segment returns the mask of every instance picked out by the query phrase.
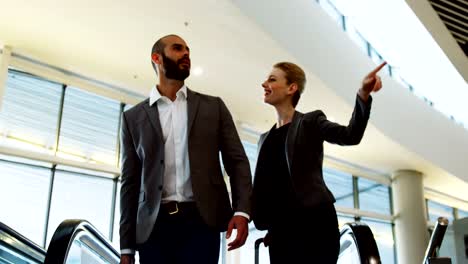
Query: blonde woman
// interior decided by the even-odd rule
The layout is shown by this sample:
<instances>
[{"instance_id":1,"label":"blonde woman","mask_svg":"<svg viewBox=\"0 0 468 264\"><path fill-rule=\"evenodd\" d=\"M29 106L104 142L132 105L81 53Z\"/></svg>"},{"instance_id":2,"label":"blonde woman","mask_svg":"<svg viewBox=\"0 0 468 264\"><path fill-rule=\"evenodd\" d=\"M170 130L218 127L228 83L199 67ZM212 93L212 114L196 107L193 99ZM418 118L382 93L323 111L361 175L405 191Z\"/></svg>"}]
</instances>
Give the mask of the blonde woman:
<instances>
[{"instance_id":1,"label":"blonde woman","mask_svg":"<svg viewBox=\"0 0 468 264\"><path fill-rule=\"evenodd\" d=\"M264 245L269 246L270 259L272 264L295 263L318 263L323 264L336 263L339 252L339 233L337 217L334 205L335 199L325 184L322 171L324 141L341 145L356 145L361 141L369 118L372 100L371 93L379 91L383 85L377 73L387 64L383 63L365 77L358 91L354 111L348 125L344 126L330 121L321 110L301 114L295 108L305 87L306 79L304 71L294 63L281 62L274 65L267 79L262 85L264 92L264 102L274 107L277 115L277 123L267 132L261 135L258 145L259 151L253 189L253 221L259 230L268 230Z\"/></svg>"}]
</instances>

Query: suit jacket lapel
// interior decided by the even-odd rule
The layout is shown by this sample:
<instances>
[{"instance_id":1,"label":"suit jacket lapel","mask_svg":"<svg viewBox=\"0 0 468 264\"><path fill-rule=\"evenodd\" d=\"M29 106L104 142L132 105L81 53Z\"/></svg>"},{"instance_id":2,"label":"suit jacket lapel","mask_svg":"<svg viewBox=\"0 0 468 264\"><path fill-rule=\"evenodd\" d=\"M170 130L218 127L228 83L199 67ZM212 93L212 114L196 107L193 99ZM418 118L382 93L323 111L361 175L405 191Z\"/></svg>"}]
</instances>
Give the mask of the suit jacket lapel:
<instances>
[{"instance_id":1,"label":"suit jacket lapel","mask_svg":"<svg viewBox=\"0 0 468 264\"><path fill-rule=\"evenodd\" d=\"M192 127L195 118L198 110L199 100L200 99L198 95L198 94L187 88L187 109L188 113L187 114L188 118L187 135L190 136L191 127Z\"/></svg>"},{"instance_id":2,"label":"suit jacket lapel","mask_svg":"<svg viewBox=\"0 0 468 264\"><path fill-rule=\"evenodd\" d=\"M302 118L303 114L297 111L296 110L293 116L293 119L287 133L285 148L286 154L287 163L290 175L292 175L292 163L294 155L294 151L295 149L294 147L300 122Z\"/></svg>"},{"instance_id":3,"label":"suit jacket lapel","mask_svg":"<svg viewBox=\"0 0 468 264\"><path fill-rule=\"evenodd\" d=\"M145 103L144 105L144 109L156 134L162 142L164 142L161 125L160 122L159 113L157 105L157 103L154 103L153 106L150 107L149 103Z\"/></svg>"},{"instance_id":4,"label":"suit jacket lapel","mask_svg":"<svg viewBox=\"0 0 468 264\"><path fill-rule=\"evenodd\" d=\"M261 135L260 136L259 141L257 145L257 156L259 156L263 145L265 141L272 129L274 129L276 127L276 123L270 130Z\"/></svg>"}]
</instances>

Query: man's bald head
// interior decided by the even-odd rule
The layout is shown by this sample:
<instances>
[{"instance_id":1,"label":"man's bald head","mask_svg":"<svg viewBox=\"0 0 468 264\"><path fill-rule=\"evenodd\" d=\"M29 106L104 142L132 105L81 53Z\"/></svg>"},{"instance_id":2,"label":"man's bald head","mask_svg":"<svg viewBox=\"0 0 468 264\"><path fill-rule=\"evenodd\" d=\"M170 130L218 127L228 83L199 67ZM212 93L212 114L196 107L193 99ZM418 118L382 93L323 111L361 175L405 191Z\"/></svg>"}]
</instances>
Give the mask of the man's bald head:
<instances>
[{"instance_id":1,"label":"man's bald head","mask_svg":"<svg viewBox=\"0 0 468 264\"><path fill-rule=\"evenodd\" d=\"M159 54L163 54L166 46L165 38L166 39L170 37L175 37L182 38L179 36L174 34L170 34L165 36L164 36L157 40L154 44L151 51L151 56L155 53ZM156 65L152 60L151 63L153 67L156 72L156 74L158 74L157 67Z\"/></svg>"}]
</instances>

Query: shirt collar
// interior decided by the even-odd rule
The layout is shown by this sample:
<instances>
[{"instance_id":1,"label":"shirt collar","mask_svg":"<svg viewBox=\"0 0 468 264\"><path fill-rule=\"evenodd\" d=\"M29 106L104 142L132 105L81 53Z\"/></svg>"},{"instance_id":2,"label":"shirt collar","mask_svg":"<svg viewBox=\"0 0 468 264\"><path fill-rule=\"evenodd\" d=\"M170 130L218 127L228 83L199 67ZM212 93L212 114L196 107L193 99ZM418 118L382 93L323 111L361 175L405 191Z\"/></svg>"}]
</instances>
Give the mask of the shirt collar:
<instances>
[{"instance_id":1,"label":"shirt collar","mask_svg":"<svg viewBox=\"0 0 468 264\"><path fill-rule=\"evenodd\" d=\"M151 106L156 102L163 97L160 93L156 86L154 86L151 90L150 94L149 105ZM179 96L183 95L184 98L187 98L187 88L185 84L184 84L175 95Z\"/></svg>"}]
</instances>

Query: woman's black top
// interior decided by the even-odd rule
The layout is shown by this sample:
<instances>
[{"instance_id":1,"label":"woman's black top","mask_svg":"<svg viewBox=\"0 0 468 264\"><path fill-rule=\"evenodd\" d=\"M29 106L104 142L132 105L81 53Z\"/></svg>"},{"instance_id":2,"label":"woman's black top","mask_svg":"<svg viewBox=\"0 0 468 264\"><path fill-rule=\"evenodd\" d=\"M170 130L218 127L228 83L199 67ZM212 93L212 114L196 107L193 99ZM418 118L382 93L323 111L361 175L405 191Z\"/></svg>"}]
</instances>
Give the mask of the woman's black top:
<instances>
[{"instance_id":1,"label":"woman's black top","mask_svg":"<svg viewBox=\"0 0 468 264\"><path fill-rule=\"evenodd\" d=\"M262 153L264 153L264 158L260 162L268 163L259 165L263 168L262 174L267 175L264 178L266 197L261 200L271 203L263 208L270 208L268 214L272 216L275 220L281 218L281 215L286 215L297 206L295 194L289 172L286 157L285 143L290 123L271 130L262 148ZM274 209L274 213L270 211Z\"/></svg>"}]
</instances>

